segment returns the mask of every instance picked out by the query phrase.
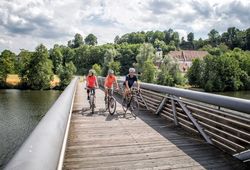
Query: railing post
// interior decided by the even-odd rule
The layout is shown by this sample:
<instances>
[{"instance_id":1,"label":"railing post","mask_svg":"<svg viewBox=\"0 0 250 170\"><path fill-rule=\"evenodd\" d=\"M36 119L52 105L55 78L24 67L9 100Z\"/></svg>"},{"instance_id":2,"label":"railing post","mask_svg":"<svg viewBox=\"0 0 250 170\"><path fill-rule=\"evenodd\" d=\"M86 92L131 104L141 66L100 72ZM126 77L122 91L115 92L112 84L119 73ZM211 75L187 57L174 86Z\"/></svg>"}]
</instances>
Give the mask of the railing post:
<instances>
[{"instance_id":1,"label":"railing post","mask_svg":"<svg viewBox=\"0 0 250 170\"><path fill-rule=\"evenodd\" d=\"M234 155L235 157L241 160L246 161L244 160L249 160L250 158L250 149L247 150L242 152Z\"/></svg>"},{"instance_id":2,"label":"railing post","mask_svg":"<svg viewBox=\"0 0 250 170\"><path fill-rule=\"evenodd\" d=\"M145 106L147 110L149 110L149 106L148 108L147 104L144 99L141 93L139 93L139 95Z\"/></svg>"},{"instance_id":3,"label":"railing post","mask_svg":"<svg viewBox=\"0 0 250 170\"><path fill-rule=\"evenodd\" d=\"M167 100L167 93L165 97L164 96L160 104L157 109L156 113L154 113L158 115L162 109Z\"/></svg>"},{"instance_id":4,"label":"railing post","mask_svg":"<svg viewBox=\"0 0 250 170\"><path fill-rule=\"evenodd\" d=\"M173 96L171 96L171 101L173 113L174 118L174 122L177 127L178 124L176 112L176 110L175 101L173 100Z\"/></svg>"},{"instance_id":5,"label":"railing post","mask_svg":"<svg viewBox=\"0 0 250 170\"><path fill-rule=\"evenodd\" d=\"M183 110L187 115L193 124L197 129L199 132L203 137L206 141L207 142L210 144L211 144L213 143L209 137L204 131L202 127L198 124L197 120L193 117L191 112L185 107L187 106L184 106L184 104L178 100L177 101ZM173 98L177 99L176 97Z\"/></svg>"}]
</instances>

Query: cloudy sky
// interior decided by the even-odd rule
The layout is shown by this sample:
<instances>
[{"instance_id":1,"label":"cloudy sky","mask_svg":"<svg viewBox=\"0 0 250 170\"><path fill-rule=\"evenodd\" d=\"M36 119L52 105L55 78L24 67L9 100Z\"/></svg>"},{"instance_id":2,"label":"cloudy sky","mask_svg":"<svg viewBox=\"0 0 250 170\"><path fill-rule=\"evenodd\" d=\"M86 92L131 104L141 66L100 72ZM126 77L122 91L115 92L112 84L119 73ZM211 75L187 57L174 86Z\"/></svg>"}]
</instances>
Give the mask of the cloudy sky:
<instances>
[{"instance_id":1,"label":"cloudy sky","mask_svg":"<svg viewBox=\"0 0 250 170\"><path fill-rule=\"evenodd\" d=\"M245 29L250 27L250 0L181 0L85 0L0 0L0 52L4 49L9 49L18 53L22 48L32 50L40 43L45 44L48 48L52 47L55 43L66 45L68 40L72 39L76 32L85 36L92 32L97 36L99 44L112 42L115 36L130 32L137 31L160 30L162 31L171 28L179 32L183 36L192 31L195 33L195 38L206 38L208 31L214 28L221 32L225 31L228 27L235 26L241 29Z\"/></svg>"}]
</instances>

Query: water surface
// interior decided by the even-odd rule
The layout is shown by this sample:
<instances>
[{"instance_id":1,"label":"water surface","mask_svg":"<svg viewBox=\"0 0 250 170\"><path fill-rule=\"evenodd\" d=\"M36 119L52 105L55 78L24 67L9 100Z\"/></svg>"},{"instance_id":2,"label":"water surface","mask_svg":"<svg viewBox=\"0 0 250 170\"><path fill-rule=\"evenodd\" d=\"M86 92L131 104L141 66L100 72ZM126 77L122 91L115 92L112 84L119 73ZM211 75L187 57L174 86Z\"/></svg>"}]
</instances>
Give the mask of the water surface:
<instances>
[{"instance_id":1,"label":"water surface","mask_svg":"<svg viewBox=\"0 0 250 170\"><path fill-rule=\"evenodd\" d=\"M0 90L0 169L2 169L5 164L10 160L13 155L32 131L38 123L42 117L48 110L57 99L61 92L52 90L44 91L20 90L10 89L5 90Z\"/></svg>"}]
</instances>

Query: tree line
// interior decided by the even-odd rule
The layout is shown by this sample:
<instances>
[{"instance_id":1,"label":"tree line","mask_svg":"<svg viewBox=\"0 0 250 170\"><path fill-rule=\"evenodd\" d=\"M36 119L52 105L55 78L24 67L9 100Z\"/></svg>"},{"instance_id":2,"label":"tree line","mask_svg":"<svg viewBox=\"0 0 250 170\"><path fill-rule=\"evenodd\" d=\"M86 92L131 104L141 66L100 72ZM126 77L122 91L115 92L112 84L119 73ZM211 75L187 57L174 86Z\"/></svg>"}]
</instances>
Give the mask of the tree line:
<instances>
[{"instance_id":1,"label":"tree line","mask_svg":"<svg viewBox=\"0 0 250 170\"><path fill-rule=\"evenodd\" d=\"M166 53L172 50L178 49L187 50L198 50L204 46L209 45L215 47L221 44L225 44L228 48L232 50L237 47L243 50L250 50L250 28L245 30L241 30L235 27L229 27L226 31L221 34L216 30L214 29L207 33L208 37L207 39L198 38L200 39L195 39L195 34L192 32L188 33L186 39L180 36L178 32L173 30L174 29L170 29L163 31L151 31L143 32L145 31L138 32L134 32L123 35L120 37L116 36L113 43L120 44L126 42L130 44L152 43L155 47L160 47Z\"/></svg>"},{"instance_id":2,"label":"tree line","mask_svg":"<svg viewBox=\"0 0 250 170\"><path fill-rule=\"evenodd\" d=\"M43 44L39 45L34 52L23 50L17 55L8 50L4 50L0 56L0 87L6 86L6 79L8 74L18 74L22 81L21 86L25 88L38 89L48 89L54 74L58 75L61 81L59 87L62 89L66 87L74 74L81 75L86 75L89 69L94 69L98 75L106 76L108 69L113 69L116 75L127 75L129 67L135 67L141 74L140 79L145 82L155 83L165 85L174 86L178 84L182 84L187 83L186 79L188 79L191 85L202 87L209 91L217 90L210 87L203 79L201 84L194 83L193 79L197 81L191 73L191 70L185 77L180 73L177 62L170 58L166 57L160 58L156 55L156 51L161 49L164 57L170 50L179 50L183 49L190 50L205 50L209 52L211 57L218 58L229 53L235 48L246 50L250 50L250 28L246 30L240 30L234 27L230 27L226 32L220 34L214 29L208 33L208 39L201 39L195 40L195 36L192 32L187 35L187 40L179 37L179 33L171 29L163 31L134 32L115 37L114 42L101 45L97 45L97 38L93 33L83 38L81 34L76 33L72 40L69 40L67 46L55 44L54 47L48 50ZM218 90L231 90L233 89L226 87ZM196 60L190 70L194 69ZM205 62L207 57L203 60L198 62ZM216 70L210 69L209 73ZM216 60L212 63L220 62ZM238 89L243 89L240 85ZM161 64L157 63L160 59ZM204 76L205 74L198 76Z\"/></svg>"},{"instance_id":3,"label":"tree line","mask_svg":"<svg viewBox=\"0 0 250 170\"><path fill-rule=\"evenodd\" d=\"M239 48L236 48L232 51L230 50L216 54L211 54L205 57L203 60L199 59L195 59L192 66L188 71L187 76L190 84L194 86L203 88L206 91L227 91L246 90L250 90L250 51L244 51Z\"/></svg>"}]
</instances>

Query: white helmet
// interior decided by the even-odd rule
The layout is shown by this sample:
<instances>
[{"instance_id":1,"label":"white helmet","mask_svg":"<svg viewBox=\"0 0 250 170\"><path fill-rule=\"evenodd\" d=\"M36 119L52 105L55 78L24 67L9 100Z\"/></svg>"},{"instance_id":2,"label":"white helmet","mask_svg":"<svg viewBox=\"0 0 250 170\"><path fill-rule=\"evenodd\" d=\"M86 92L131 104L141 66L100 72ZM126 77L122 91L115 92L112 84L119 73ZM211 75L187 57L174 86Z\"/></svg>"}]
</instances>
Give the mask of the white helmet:
<instances>
[{"instance_id":1,"label":"white helmet","mask_svg":"<svg viewBox=\"0 0 250 170\"><path fill-rule=\"evenodd\" d=\"M95 74L95 72L92 68L91 70L90 68L89 73Z\"/></svg>"},{"instance_id":2,"label":"white helmet","mask_svg":"<svg viewBox=\"0 0 250 170\"><path fill-rule=\"evenodd\" d=\"M114 71L111 69L109 69L108 72L110 74L114 74Z\"/></svg>"},{"instance_id":3,"label":"white helmet","mask_svg":"<svg viewBox=\"0 0 250 170\"><path fill-rule=\"evenodd\" d=\"M135 73L135 69L133 68L129 68L129 72Z\"/></svg>"}]
</instances>

